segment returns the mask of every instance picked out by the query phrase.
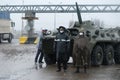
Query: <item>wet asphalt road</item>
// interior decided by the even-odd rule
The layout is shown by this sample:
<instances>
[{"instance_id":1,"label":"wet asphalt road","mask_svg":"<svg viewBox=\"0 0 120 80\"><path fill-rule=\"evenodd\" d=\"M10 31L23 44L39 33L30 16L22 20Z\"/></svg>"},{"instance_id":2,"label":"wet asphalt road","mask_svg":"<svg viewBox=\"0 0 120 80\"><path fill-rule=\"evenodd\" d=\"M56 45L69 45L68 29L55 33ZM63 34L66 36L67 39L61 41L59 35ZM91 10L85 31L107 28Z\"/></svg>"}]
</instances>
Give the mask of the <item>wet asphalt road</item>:
<instances>
[{"instance_id":1,"label":"wet asphalt road","mask_svg":"<svg viewBox=\"0 0 120 80\"><path fill-rule=\"evenodd\" d=\"M83 72L83 68L79 74L74 73L75 68L73 68L71 64L68 64L68 66L69 66L67 71L65 74L63 71L59 72L56 72L56 65L46 66L46 64L42 64L42 68L38 66L36 67L34 64L34 59L36 52L36 45L32 44L24 44L22 45L18 43L18 40L15 40L10 44L6 42L0 44L0 80L120 80L120 65L115 65L115 64L107 66L93 67L89 68L89 69L86 74Z\"/></svg>"}]
</instances>

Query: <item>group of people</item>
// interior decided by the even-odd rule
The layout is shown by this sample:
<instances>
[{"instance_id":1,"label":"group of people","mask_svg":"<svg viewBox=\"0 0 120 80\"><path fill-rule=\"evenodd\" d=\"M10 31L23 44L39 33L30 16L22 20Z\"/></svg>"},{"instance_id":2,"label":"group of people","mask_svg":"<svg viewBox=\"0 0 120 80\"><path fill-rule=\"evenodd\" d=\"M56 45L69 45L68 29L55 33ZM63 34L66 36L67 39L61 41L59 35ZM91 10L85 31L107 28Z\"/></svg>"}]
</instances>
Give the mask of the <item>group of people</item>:
<instances>
[{"instance_id":1,"label":"group of people","mask_svg":"<svg viewBox=\"0 0 120 80\"><path fill-rule=\"evenodd\" d=\"M69 55L69 51L68 51L70 47L69 42L70 44L70 40L68 34L66 34L66 28L62 26L60 26L58 30L58 34L56 36L55 41L54 39L55 45L54 47L56 52L54 53L56 53L57 67L57 72L60 72L62 69L61 65L63 64L63 69L65 73L67 69L67 63ZM85 45L88 45L88 38L83 35L85 35L84 32L81 31L78 35L74 41L73 50L73 55L72 53L73 57L73 63L74 63L76 67L76 71L74 72L79 73L79 69L83 64L84 66L84 71L86 72L88 57L87 58L89 50L87 46ZM40 57L38 61L40 62L38 63L42 63L43 56L42 49L42 45L41 47L42 43L42 39L44 35L42 33L40 36L38 49L35 59L35 63L37 63L38 56L40 55ZM41 51L41 56L40 54Z\"/></svg>"}]
</instances>

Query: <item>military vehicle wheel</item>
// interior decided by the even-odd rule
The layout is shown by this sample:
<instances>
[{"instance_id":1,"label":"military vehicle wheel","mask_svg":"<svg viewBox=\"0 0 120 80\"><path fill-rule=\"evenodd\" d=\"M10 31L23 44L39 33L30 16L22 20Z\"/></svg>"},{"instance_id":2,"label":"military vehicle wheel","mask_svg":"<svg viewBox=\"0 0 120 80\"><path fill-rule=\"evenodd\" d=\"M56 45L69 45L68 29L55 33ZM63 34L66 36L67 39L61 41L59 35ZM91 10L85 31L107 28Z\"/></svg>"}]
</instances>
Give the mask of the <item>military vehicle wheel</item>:
<instances>
[{"instance_id":1,"label":"military vehicle wheel","mask_svg":"<svg viewBox=\"0 0 120 80\"><path fill-rule=\"evenodd\" d=\"M68 57L67 59L67 63L69 61L70 57Z\"/></svg>"},{"instance_id":2,"label":"military vehicle wheel","mask_svg":"<svg viewBox=\"0 0 120 80\"><path fill-rule=\"evenodd\" d=\"M45 61L47 65L51 65L52 63L51 64L51 59L49 55L45 55L45 57L44 55Z\"/></svg>"},{"instance_id":3,"label":"military vehicle wheel","mask_svg":"<svg viewBox=\"0 0 120 80\"><path fill-rule=\"evenodd\" d=\"M1 37L0 39L0 44L1 42Z\"/></svg>"},{"instance_id":4,"label":"military vehicle wheel","mask_svg":"<svg viewBox=\"0 0 120 80\"><path fill-rule=\"evenodd\" d=\"M106 47L103 60L103 64L108 65L112 64L114 59L114 50L112 46L113 45L110 45L106 46Z\"/></svg>"},{"instance_id":5,"label":"military vehicle wheel","mask_svg":"<svg viewBox=\"0 0 120 80\"><path fill-rule=\"evenodd\" d=\"M103 58L103 48L102 50L101 46L97 45L93 50L92 53L92 57L91 58L93 67L94 66L98 66L102 64Z\"/></svg>"},{"instance_id":6,"label":"military vehicle wheel","mask_svg":"<svg viewBox=\"0 0 120 80\"><path fill-rule=\"evenodd\" d=\"M1 34L0 36L0 44L1 42Z\"/></svg>"},{"instance_id":7,"label":"military vehicle wheel","mask_svg":"<svg viewBox=\"0 0 120 80\"><path fill-rule=\"evenodd\" d=\"M56 57L52 54L48 54L44 56L46 64L49 65L57 63L56 62Z\"/></svg>"},{"instance_id":8,"label":"military vehicle wheel","mask_svg":"<svg viewBox=\"0 0 120 80\"><path fill-rule=\"evenodd\" d=\"M116 48L116 51L114 55L114 59L116 64L120 64L120 46L119 44Z\"/></svg>"},{"instance_id":9,"label":"military vehicle wheel","mask_svg":"<svg viewBox=\"0 0 120 80\"><path fill-rule=\"evenodd\" d=\"M12 35L10 33L8 41L10 44L12 40Z\"/></svg>"}]
</instances>

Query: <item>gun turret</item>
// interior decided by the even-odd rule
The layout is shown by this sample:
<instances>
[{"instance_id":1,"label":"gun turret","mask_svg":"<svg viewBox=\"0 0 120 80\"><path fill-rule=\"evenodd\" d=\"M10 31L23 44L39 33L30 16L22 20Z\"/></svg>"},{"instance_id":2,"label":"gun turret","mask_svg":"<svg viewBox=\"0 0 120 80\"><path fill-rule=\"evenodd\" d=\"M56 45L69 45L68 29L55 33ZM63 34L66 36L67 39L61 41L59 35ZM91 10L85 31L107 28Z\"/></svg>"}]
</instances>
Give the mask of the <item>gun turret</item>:
<instances>
[{"instance_id":1,"label":"gun turret","mask_svg":"<svg viewBox=\"0 0 120 80\"><path fill-rule=\"evenodd\" d=\"M81 15L77 2L76 3L76 7L78 19L79 20L79 24L82 24L82 20Z\"/></svg>"}]
</instances>

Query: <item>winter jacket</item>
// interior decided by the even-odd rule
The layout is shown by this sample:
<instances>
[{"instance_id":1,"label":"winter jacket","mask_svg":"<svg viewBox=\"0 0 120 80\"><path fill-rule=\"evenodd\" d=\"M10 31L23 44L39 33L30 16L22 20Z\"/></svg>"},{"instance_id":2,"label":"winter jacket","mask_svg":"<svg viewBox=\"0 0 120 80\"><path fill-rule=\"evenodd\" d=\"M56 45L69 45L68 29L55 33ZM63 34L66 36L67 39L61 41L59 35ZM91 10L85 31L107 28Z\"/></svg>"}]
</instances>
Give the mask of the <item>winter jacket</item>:
<instances>
[{"instance_id":1,"label":"winter jacket","mask_svg":"<svg viewBox=\"0 0 120 80\"><path fill-rule=\"evenodd\" d=\"M61 58L67 58L68 54L68 52L67 52L69 48L69 43L70 41L68 35L67 35L64 33L58 33L56 36L55 41L55 43L56 55L57 58L63 57Z\"/></svg>"}]
</instances>

